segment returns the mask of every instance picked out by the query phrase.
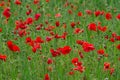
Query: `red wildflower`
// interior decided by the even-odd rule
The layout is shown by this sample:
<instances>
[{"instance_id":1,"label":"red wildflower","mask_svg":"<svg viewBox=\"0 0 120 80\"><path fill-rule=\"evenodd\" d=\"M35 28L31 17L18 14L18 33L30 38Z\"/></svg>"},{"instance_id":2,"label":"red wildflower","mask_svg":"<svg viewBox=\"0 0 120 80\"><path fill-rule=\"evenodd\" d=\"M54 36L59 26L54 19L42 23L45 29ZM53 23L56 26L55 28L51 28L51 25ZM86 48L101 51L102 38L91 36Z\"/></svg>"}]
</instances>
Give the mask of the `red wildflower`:
<instances>
[{"instance_id":1,"label":"red wildflower","mask_svg":"<svg viewBox=\"0 0 120 80\"><path fill-rule=\"evenodd\" d=\"M29 9L26 13L26 15L30 15L32 13L32 9Z\"/></svg>"},{"instance_id":2,"label":"red wildflower","mask_svg":"<svg viewBox=\"0 0 120 80\"><path fill-rule=\"evenodd\" d=\"M84 41L82 40L76 40L76 42L77 44L82 45Z\"/></svg>"},{"instance_id":3,"label":"red wildflower","mask_svg":"<svg viewBox=\"0 0 120 80\"><path fill-rule=\"evenodd\" d=\"M111 37L110 40L111 42L115 42L115 38Z\"/></svg>"},{"instance_id":4,"label":"red wildflower","mask_svg":"<svg viewBox=\"0 0 120 80\"><path fill-rule=\"evenodd\" d=\"M7 57L6 55L0 54L0 60L6 61Z\"/></svg>"},{"instance_id":5,"label":"red wildflower","mask_svg":"<svg viewBox=\"0 0 120 80\"><path fill-rule=\"evenodd\" d=\"M46 2L49 2L51 0L46 0Z\"/></svg>"},{"instance_id":6,"label":"red wildflower","mask_svg":"<svg viewBox=\"0 0 120 80\"><path fill-rule=\"evenodd\" d=\"M74 23L76 22L71 22L71 24L70 24L72 28L74 28L76 24Z\"/></svg>"},{"instance_id":7,"label":"red wildflower","mask_svg":"<svg viewBox=\"0 0 120 80\"><path fill-rule=\"evenodd\" d=\"M0 32L2 32L2 28L0 28Z\"/></svg>"},{"instance_id":8,"label":"red wildflower","mask_svg":"<svg viewBox=\"0 0 120 80\"><path fill-rule=\"evenodd\" d=\"M85 52L89 52L94 50L95 49L93 44L91 44L87 42L83 42L82 47Z\"/></svg>"},{"instance_id":9,"label":"red wildflower","mask_svg":"<svg viewBox=\"0 0 120 80\"><path fill-rule=\"evenodd\" d=\"M45 74L44 80L50 80L50 78L48 74Z\"/></svg>"},{"instance_id":10,"label":"red wildflower","mask_svg":"<svg viewBox=\"0 0 120 80\"><path fill-rule=\"evenodd\" d=\"M37 36L35 42L38 43L43 43L44 41L45 40L41 40L43 39L39 36Z\"/></svg>"},{"instance_id":11,"label":"red wildflower","mask_svg":"<svg viewBox=\"0 0 120 80\"><path fill-rule=\"evenodd\" d=\"M48 64L52 64L53 62L54 61L50 58L48 58L47 62Z\"/></svg>"},{"instance_id":12,"label":"red wildflower","mask_svg":"<svg viewBox=\"0 0 120 80\"><path fill-rule=\"evenodd\" d=\"M71 61L74 66L77 66L78 62L78 58L76 57L77 58L73 58L72 61Z\"/></svg>"},{"instance_id":13,"label":"red wildflower","mask_svg":"<svg viewBox=\"0 0 120 80\"><path fill-rule=\"evenodd\" d=\"M34 4L38 4L39 2L39 0L34 0Z\"/></svg>"},{"instance_id":14,"label":"red wildflower","mask_svg":"<svg viewBox=\"0 0 120 80\"><path fill-rule=\"evenodd\" d=\"M88 29L92 31L97 31L97 27L95 23L91 23L88 25Z\"/></svg>"},{"instance_id":15,"label":"red wildflower","mask_svg":"<svg viewBox=\"0 0 120 80\"><path fill-rule=\"evenodd\" d=\"M20 5L21 5L21 1L19 0L15 0L15 4Z\"/></svg>"},{"instance_id":16,"label":"red wildflower","mask_svg":"<svg viewBox=\"0 0 120 80\"><path fill-rule=\"evenodd\" d=\"M52 37L47 36L46 39L47 43L48 42L52 40Z\"/></svg>"},{"instance_id":17,"label":"red wildflower","mask_svg":"<svg viewBox=\"0 0 120 80\"><path fill-rule=\"evenodd\" d=\"M17 45L13 45L12 48L14 52L20 51L20 49Z\"/></svg>"},{"instance_id":18,"label":"red wildflower","mask_svg":"<svg viewBox=\"0 0 120 80\"><path fill-rule=\"evenodd\" d=\"M112 34L112 38L113 36L114 38L118 36L117 35L114 31Z\"/></svg>"},{"instance_id":19,"label":"red wildflower","mask_svg":"<svg viewBox=\"0 0 120 80\"><path fill-rule=\"evenodd\" d=\"M50 49L50 51L53 57L59 56L60 54L60 52L58 50Z\"/></svg>"},{"instance_id":20,"label":"red wildflower","mask_svg":"<svg viewBox=\"0 0 120 80\"><path fill-rule=\"evenodd\" d=\"M64 55L69 54L71 51L71 47L69 46L65 46L62 48L60 48L61 53Z\"/></svg>"},{"instance_id":21,"label":"red wildflower","mask_svg":"<svg viewBox=\"0 0 120 80\"><path fill-rule=\"evenodd\" d=\"M119 21L120 19L120 12L116 17Z\"/></svg>"},{"instance_id":22,"label":"red wildflower","mask_svg":"<svg viewBox=\"0 0 120 80\"><path fill-rule=\"evenodd\" d=\"M57 27L60 26L60 22L58 21L55 22L55 23Z\"/></svg>"},{"instance_id":23,"label":"red wildflower","mask_svg":"<svg viewBox=\"0 0 120 80\"><path fill-rule=\"evenodd\" d=\"M100 14L101 16L101 12L102 11L98 10L94 12L94 13L97 18Z\"/></svg>"},{"instance_id":24,"label":"red wildflower","mask_svg":"<svg viewBox=\"0 0 120 80\"><path fill-rule=\"evenodd\" d=\"M112 17L111 13L106 13L105 18L108 20L112 19Z\"/></svg>"},{"instance_id":25,"label":"red wildflower","mask_svg":"<svg viewBox=\"0 0 120 80\"><path fill-rule=\"evenodd\" d=\"M26 39L26 43L28 43L32 41L31 37L27 37Z\"/></svg>"},{"instance_id":26,"label":"red wildflower","mask_svg":"<svg viewBox=\"0 0 120 80\"><path fill-rule=\"evenodd\" d=\"M77 34L81 32L81 29L79 28L75 28L74 30L74 34Z\"/></svg>"},{"instance_id":27,"label":"red wildflower","mask_svg":"<svg viewBox=\"0 0 120 80\"><path fill-rule=\"evenodd\" d=\"M119 43L116 47L119 51L120 49L120 45Z\"/></svg>"},{"instance_id":28,"label":"red wildflower","mask_svg":"<svg viewBox=\"0 0 120 80\"><path fill-rule=\"evenodd\" d=\"M104 55L104 50L102 49L100 49L96 52L100 55Z\"/></svg>"},{"instance_id":29,"label":"red wildflower","mask_svg":"<svg viewBox=\"0 0 120 80\"><path fill-rule=\"evenodd\" d=\"M8 7L6 8L5 8L2 14L4 15L2 16L4 16L8 19L11 15L10 8Z\"/></svg>"},{"instance_id":30,"label":"red wildflower","mask_svg":"<svg viewBox=\"0 0 120 80\"><path fill-rule=\"evenodd\" d=\"M40 12L39 14L38 12L37 15L36 13L34 17L36 21L37 20L41 17L41 16Z\"/></svg>"},{"instance_id":31,"label":"red wildflower","mask_svg":"<svg viewBox=\"0 0 120 80\"><path fill-rule=\"evenodd\" d=\"M120 41L120 36L116 36L116 38L115 36L116 40Z\"/></svg>"},{"instance_id":32,"label":"red wildflower","mask_svg":"<svg viewBox=\"0 0 120 80\"><path fill-rule=\"evenodd\" d=\"M105 25L104 27L98 26L98 30L103 31L101 32L105 32L107 29L107 27Z\"/></svg>"},{"instance_id":33,"label":"red wildflower","mask_svg":"<svg viewBox=\"0 0 120 80\"><path fill-rule=\"evenodd\" d=\"M36 47L32 47L32 50L35 54L37 50L37 48Z\"/></svg>"},{"instance_id":34,"label":"red wildflower","mask_svg":"<svg viewBox=\"0 0 120 80\"><path fill-rule=\"evenodd\" d=\"M104 70L109 70L110 68L110 63L108 62L104 62Z\"/></svg>"},{"instance_id":35,"label":"red wildflower","mask_svg":"<svg viewBox=\"0 0 120 80\"><path fill-rule=\"evenodd\" d=\"M33 19L30 17L29 16L26 20L27 25L28 24L32 24L33 23Z\"/></svg>"},{"instance_id":36,"label":"red wildflower","mask_svg":"<svg viewBox=\"0 0 120 80\"><path fill-rule=\"evenodd\" d=\"M10 50L14 52L20 51L20 48L16 45L10 40L8 42L7 40L7 45Z\"/></svg>"},{"instance_id":37,"label":"red wildflower","mask_svg":"<svg viewBox=\"0 0 120 80\"><path fill-rule=\"evenodd\" d=\"M90 10L86 10L86 13L89 15L93 14L92 13L92 11Z\"/></svg>"},{"instance_id":38,"label":"red wildflower","mask_svg":"<svg viewBox=\"0 0 120 80\"><path fill-rule=\"evenodd\" d=\"M76 70L81 72L82 73L85 69L86 68L82 66L82 65L80 66L75 67L77 68L73 68L73 70Z\"/></svg>"},{"instance_id":39,"label":"red wildflower","mask_svg":"<svg viewBox=\"0 0 120 80\"><path fill-rule=\"evenodd\" d=\"M79 17L82 16L82 12L78 12L78 15Z\"/></svg>"}]
</instances>

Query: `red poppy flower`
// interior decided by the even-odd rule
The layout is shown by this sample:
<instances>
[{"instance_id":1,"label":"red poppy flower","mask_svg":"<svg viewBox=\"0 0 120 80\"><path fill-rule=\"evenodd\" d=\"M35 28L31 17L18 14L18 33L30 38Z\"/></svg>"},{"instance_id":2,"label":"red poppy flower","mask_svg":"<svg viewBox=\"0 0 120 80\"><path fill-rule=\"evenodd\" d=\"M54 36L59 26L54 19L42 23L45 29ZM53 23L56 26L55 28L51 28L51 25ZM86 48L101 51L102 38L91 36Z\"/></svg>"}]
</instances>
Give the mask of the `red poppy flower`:
<instances>
[{"instance_id":1,"label":"red poppy flower","mask_svg":"<svg viewBox=\"0 0 120 80\"><path fill-rule=\"evenodd\" d=\"M48 74L45 74L44 80L50 80L50 78Z\"/></svg>"},{"instance_id":2,"label":"red poppy flower","mask_svg":"<svg viewBox=\"0 0 120 80\"><path fill-rule=\"evenodd\" d=\"M28 43L32 41L31 37L27 37L26 39L26 43Z\"/></svg>"},{"instance_id":3,"label":"red poppy flower","mask_svg":"<svg viewBox=\"0 0 120 80\"><path fill-rule=\"evenodd\" d=\"M89 15L93 14L92 13L92 12L93 11L89 10L84 11Z\"/></svg>"},{"instance_id":4,"label":"red poppy flower","mask_svg":"<svg viewBox=\"0 0 120 80\"><path fill-rule=\"evenodd\" d=\"M51 0L46 0L46 2L49 2Z\"/></svg>"},{"instance_id":5,"label":"red poppy flower","mask_svg":"<svg viewBox=\"0 0 120 80\"><path fill-rule=\"evenodd\" d=\"M44 41L45 40L41 40L43 39L39 36L37 36L35 42L38 43L43 43Z\"/></svg>"},{"instance_id":6,"label":"red poppy flower","mask_svg":"<svg viewBox=\"0 0 120 80\"><path fill-rule=\"evenodd\" d=\"M76 42L77 44L81 45L85 42L82 40L76 40Z\"/></svg>"},{"instance_id":7,"label":"red poppy flower","mask_svg":"<svg viewBox=\"0 0 120 80\"><path fill-rule=\"evenodd\" d=\"M21 1L19 0L15 0L15 4L20 5L21 5Z\"/></svg>"},{"instance_id":8,"label":"red poppy flower","mask_svg":"<svg viewBox=\"0 0 120 80\"><path fill-rule=\"evenodd\" d=\"M78 62L78 58L76 57L77 58L73 58L72 61L71 61L74 66L77 66Z\"/></svg>"},{"instance_id":9,"label":"red poppy flower","mask_svg":"<svg viewBox=\"0 0 120 80\"><path fill-rule=\"evenodd\" d=\"M53 62L54 61L50 58L48 58L47 62L48 64L52 64Z\"/></svg>"},{"instance_id":10,"label":"red poppy flower","mask_svg":"<svg viewBox=\"0 0 120 80\"><path fill-rule=\"evenodd\" d=\"M108 29L107 28L106 26L103 27L99 26L97 27L98 29L99 30L103 32L104 32Z\"/></svg>"},{"instance_id":11,"label":"red poppy flower","mask_svg":"<svg viewBox=\"0 0 120 80\"><path fill-rule=\"evenodd\" d=\"M30 17L29 16L26 20L27 25L28 24L32 24L33 23L33 19Z\"/></svg>"},{"instance_id":12,"label":"red poppy flower","mask_svg":"<svg viewBox=\"0 0 120 80\"><path fill-rule=\"evenodd\" d=\"M34 0L34 4L38 4L40 0Z\"/></svg>"},{"instance_id":13,"label":"red poppy flower","mask_svg":"<svg viewBox=\"0 0 120 80\"><path fill-rule=\"evenodd\" d=\"M78 12L78 15L79 17L82 16L82 12Z\"/></svg>"},{"instance_id":14,"label":"red poppy flower","mask_svg":"<svg viewBox=\"0 0 120 80\"><path fill-rule=\"evenodd\" d=\"M4 16L8 19L11 15L10 8L8 7L6 8L5 8L2 14L4 15L2 16Z\"/></svg>"},{"instance_id":15,"label":"red poppy flower","mask_svg":"<svg viewBox=\"0 0 120 80\"><path fill-rule=\"evenodd\" d=\"M88 25L88 29L92 31L97 31L97 27L95 23L91 23Z\"/></svg>"},{"instance_id":16,"label":"red poppy flower","mask_svg":"<svg viewBox=\"0 0 120 80\"><path fill-rule=\"evenodd\" d=\"M82 72L81 73L85 70L85 66L84 68L81 64L81 66L78 66L72 69L75 70Z\"/></svg>"},{"instance_id":17,"label":"red poppy flower","mask_svg":"<svg viewBox=\"0 0 120 80\"><path fill-rule=\"evenodd\" d=\"M47 35L46 40L47 42L51 41L53 38L48 36Z\"/></svg>"},{"instance_id":18,"label":"red poppy flower","mask_svg":"<svg viewBox=\"0 0 120 80\"><path fill-rule=\"evenodd\" d=\"M72 28L74 28L76 24L74 23L76 22L71 22L71 24L70 24Z\"/></svg>"},{"instance_id":19,"label":"red poppy flower","mask_svg":"<svg viewBox=\"0 0 120 80\"><path fill-rule=\"evenodd\" d=\"M115 38L113 37L111 37L110 40L111 42L115 42Z\"/></svg>"},{"instance_id":20,"label":"red poppy flower","mask_svg":"<svg viewBox=\"0 0 120 80\"><path fill-rule=\"evenodd\" d=\"M26 13L26 15L30 15L32 13L32 9L29 9Z\"/></svg>"},{"instance_id":21,"label":"red poppy flower","mask_svg":"<svg viewBox=\"0 0 120 80\"><path fill-rule=\"evenodd\" d=\"M89 52L94 50L95 49L93 44L87 43L89 42L84 42L82 45L82 47L85 52Z\"/></svg>"},{"instance_id":22,"label":"red poppy flower","mask_svg":"<svg viewBox=\"0 0 120 80\"><path fill-rule=\"evenodd\" d=\"M8 42L7 40L7 45L10 50L14 52L17 52L18 51L19 53L20 49L17 45L15 45L10 39Z\"/></svg>"},{"instance_id":23,"label":"red poppy flower","mask_svg":"<svg viewBox=\"0 0 120 80\"><path fill-rule=\"evenodd\" d=\"M94 13L97 18L100 14L101 16L101 12L102 11L98 10L94 12Z\"/></svg>"},{"instance_id":24,"label":"red poppy flower","mask_svg":"<svg viewBox=\"0 0 120 80\"><path fill-rule=\"evenodd\" d=\"M107 20L111 20L112 18L112 17L111 13L106 13L105 17Z\"/></svg>"},{"instance_id":25,"label":"red poppy flower","mask_svg":"<svg viewBox=\"0 0 120 80\"><path fill-rule=\"evenodd\" d=\"M0 32L2 32L2 28L0 28Z\"/></svg>"},{"instance_id":26,"label":"red poppy flower","mask_svg":"<svg viewBox=\"0 0 120 80\"><path fill-rule=\"evenodd\" d=\"M36 21L37 20L41 17L41 16L40 12L39 14L38 12L37 15L36 13L34 17Z\"/></svg>"},{"instance_id":27,"label":"red poppy flower","mask_svg":"<svg viewBox=\"0 0 120 80\"><path fill-rule=\"evenodd\" d=\"M77 34L81 32L81 29L79 28L75 28L74 30L74 34Z\"/></svg>"},{"instance_id":28,"label":"red poppy flower","mask_svg":"<svg viewBox=\"0 0 120 80\"><path fill-rule=\"evenodd\" d=\"M104 62L104 70L109 70L110 68L110 63L108 62Z\"/></svg>"},{"instance_id":29,"label":"red poppy flower","mask_svg":"<svg viewBox=\"0 0 120 80\"><path fill-rule=\"evenodd\" d=\"M58 21L55 22L55 23L57 27L60 26L60 22Z\"/></svg>"},{"instance_id":30,"label":"red poppy flower","mask_svg":"<svg viewBox=\"0 0 120 80\"><path fill-rule=\"evenodd\" d=\"M62 48L60 48L61 53L64 55L69 54L71 51L71 47L69 46L65 46Z\"/></svg>"},{"instance_id":31,"label":"red poppy flower","mask_svg":"<svg viewBox=\"0 0 120 80\"><path fill-rule=\"evenodd\" d=\"M116 38L115 36L116 40L120 41L120 36L116 36Z\"/></svg>"},{"instance_id":32,"label":"red poppy flower","mask_svg":"<svg viewBox=\"0 0 120 80\"><path fill-rule=\"evenodd\" d=\"M0 60L6 61L7 57L6 55L0 54Z\"/></svg>"},{"instance_id":33,"label":"red poppy flower","mask_svg":"<svg viewBox=\"0 0 120 80\"><path fill-rule=\"evenodd\" d=\"M120 45L119 43L116 47L119 51L120 49Z\"/></svg>"},{"instance_id":34,"label":"red poppy flower","mask_svg":"<svg viewBox=\"0 0 120 80\"><path fill-rule=\"evenodd\" d=\"M116 17L119 21L120 19L120 12Z\"/></svg>"},{"instance_id":35,"label":"red poppy flower","mask_svg":"<svg viewBox=\"0 0 120 80\"><path fill-rule=\"evenodd\" d=\"M59 56L60 54L61 53L57 50L55 50L51 48L50 51L53 57Z\"/></svg>"},{"instance_id":36,"label":"red poppy flower","mask_svg":"<svg viewBox=\"0 0 120 80\"><path fill-rule=\"evenodd\" d=\"M104 50L102 49L100 49L96 52L100 55L104 55Z\"/></svg>"}]
</instances>

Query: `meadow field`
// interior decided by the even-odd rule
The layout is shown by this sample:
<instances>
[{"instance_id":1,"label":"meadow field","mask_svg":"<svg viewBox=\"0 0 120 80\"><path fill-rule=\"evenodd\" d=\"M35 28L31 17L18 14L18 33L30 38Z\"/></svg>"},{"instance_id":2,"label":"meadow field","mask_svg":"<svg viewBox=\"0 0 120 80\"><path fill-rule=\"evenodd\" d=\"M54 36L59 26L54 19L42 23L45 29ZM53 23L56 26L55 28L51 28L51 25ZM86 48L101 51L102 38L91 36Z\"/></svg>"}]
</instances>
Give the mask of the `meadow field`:
<instances>
[{"instance_id":1,"label":"meadow field","mask_svg":"<svg viewBox=\"0 0 120 80\"><path fill-rule=\"evenodd\" d=\"M0 80L120 80L120 0L0 0Z\"/></svg>"}]
</instances>

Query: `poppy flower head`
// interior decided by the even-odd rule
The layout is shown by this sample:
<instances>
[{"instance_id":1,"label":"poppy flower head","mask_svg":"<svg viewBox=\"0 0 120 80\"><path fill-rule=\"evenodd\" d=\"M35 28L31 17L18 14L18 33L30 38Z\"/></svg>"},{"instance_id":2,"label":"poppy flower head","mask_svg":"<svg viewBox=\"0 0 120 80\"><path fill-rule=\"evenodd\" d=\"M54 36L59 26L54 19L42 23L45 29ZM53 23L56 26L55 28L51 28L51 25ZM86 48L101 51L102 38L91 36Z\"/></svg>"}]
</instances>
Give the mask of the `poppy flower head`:
<instances>
[{"instance_id":1,"label":"poppy flower head","mask_svg":"<svg viewBox=\"0 0 120 80\"><path fill-rule=\"evenodd\" d=\"M107 20L111 20L112 18L112 17L111 13L106 13L105 17Z\"/></svg>"},{"instance_id":2,"label":"poppy flower head","mask_svg":"<svg viewBox=\"0 0 120 80\"><path fill-rule=\"evenodd\" d=\"M6 55L0 54L0 60L6 61L7 57Z\"/></svg>"},{"instance_id":3,"label":"poppy flower head","mask_svg":"<svg viewBox=\"0 0 120 80\"><path fill-rule=\"evenodd\" d=\"M45 80L50 80L50 78L49 74L45 74L44 79Z\"/></svg>"},{"instance_id":4,"label":"poppy flower head","mask_svg":"<svg viewBox=\"0 0 120 80\"><path fill-rule=\"evenodd\" d=\"M21 5L21 1L19 0L15 0L15 4L20 5Z\"/></svg>"},{"instance_id":5,"label":"poppy flower head","mask_svg":"<svg viewBox=\"0 0 120 80\"><path fill-rule=\"evenodd\" d=\"M88 25L88 29L92 31L97 31L97 27L95 23L91 23Z\"/></svg>"},{"instance_id":6,"label":"poppy flower head","mask_svg":"<svg viewBox=\"0 0 120 80\"><path fill-rule=\"evenodd\" d=\"M104 70L109 70L110 68L110 63L108 62L104 62Z\"/></svg>"},{"instance_id":7,"label":"poppy flower head","mask_svg":"<svg viewBox=\"0 0 120 80\"><path fill-rule=\"evenodd\" d=\"M85 52L89 52L94 50L95 49L93 44L87 43L89 42L84 42L82 45L82 47Z\"/></svg>"},{"instance_id":8,"label":"poppy flower head","mask_svg":"<svg viewBox=\"0 0 120 80\"><path fill-rule=\"evenodd\" d=\"M11 14L10 9L8 6L7 8L5 8L2 14L3 14L4 17L5 15L6 19L10 18Z\"/></svg>"},{"instance_id":9,"label":"poppy flower head","mask_svg":"<svg viewBox=\"0 0 120 80\"><path fill-rule=\"evenodd\" d=\"M60 49L60 50L63 55L69 54L71 51L71 47L69 46L64 46L64 47Z\"/></svg>"},{"instance_id":10,"label":"poppy flower head","mask_svg":"<svg viewBox=\"0 0 120 80\"><path fill-rule=\"evenodd\" d=\"M78 12L78 15L79 17L82 16L82 12Z\"/></svg>"},{"instance_id":11,"label":"poppy flower head","mask_svg":"<svg viewBox=\"0 0 120 80\"><path fill-rule=\"evenodd\" d=\"M104 50L102 49L100 49L96 52L100 55L104 55Z\"/></svg>"}]
</instances>

